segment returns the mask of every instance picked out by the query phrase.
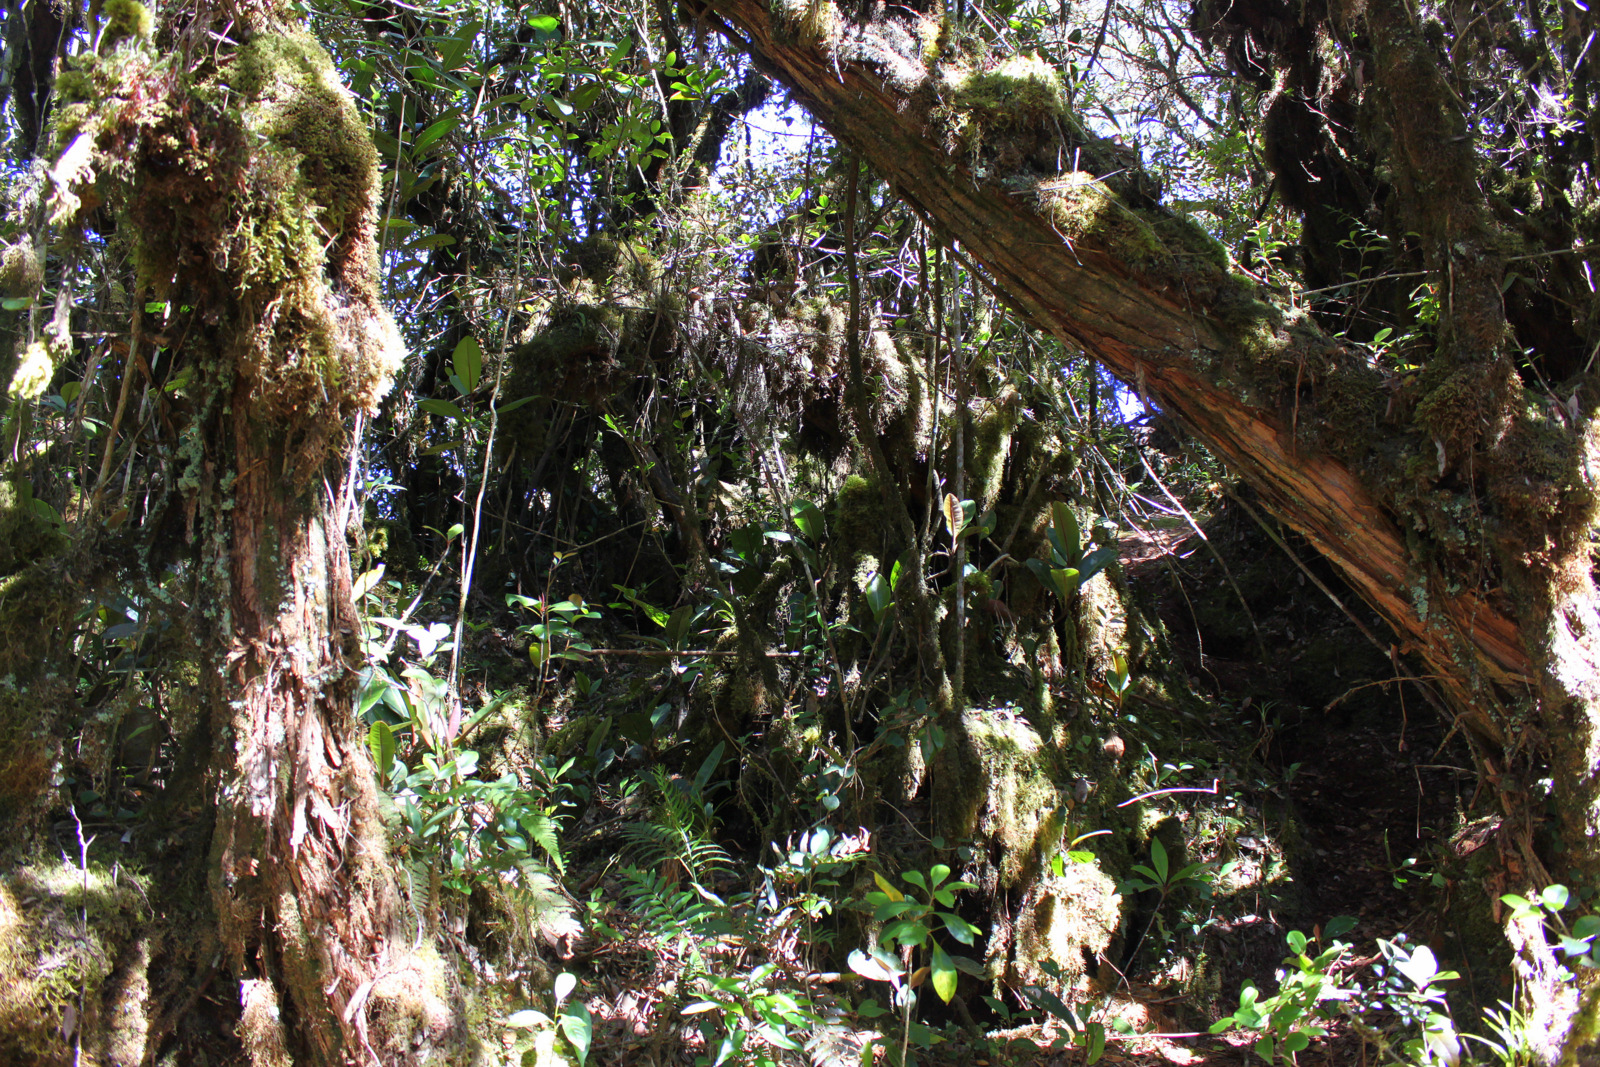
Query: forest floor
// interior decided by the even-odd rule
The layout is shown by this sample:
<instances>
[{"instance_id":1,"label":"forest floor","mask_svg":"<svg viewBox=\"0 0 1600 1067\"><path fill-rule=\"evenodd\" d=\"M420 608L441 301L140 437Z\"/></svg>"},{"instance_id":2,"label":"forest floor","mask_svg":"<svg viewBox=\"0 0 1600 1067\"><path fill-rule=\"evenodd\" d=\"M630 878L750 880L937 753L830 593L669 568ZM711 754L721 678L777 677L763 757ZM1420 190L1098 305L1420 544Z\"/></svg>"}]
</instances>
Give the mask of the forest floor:
<instances>
[{"instance_id":1,"label":"forest floor","mask_svg":"<svg viewBox=\"0 0 1600 1067\"><path fill-rule=\"evenodd\" d=\"M1349 948L1333 969L1342 981L1375 985L1374 966L1382 963L1376 940L1402 937L1431 946L1444 968L1471 972L1471 963L1452 950L1462 935L1448 926L1451 885L1437 861L1474 800L1470 755L1411 684L1395 681L1396 662L1365 640L1348 613L1335 607L1251 526L1224 520L1211 536L1222 552L1212 557L1181 536L1159 536L1124 553L1130 582L1146 586L1195 691L1219 709L1219 722L1256 770L1257 806L1285 809L1296 831L1284 846L1292 889L1286 897L1259 899L1250 914L1217 915L1197 938L1166 952L1141 952L1106 1000L1108 1015L1127 1022L1137 1036L1111 1030L1101 1063L1143 1067L1260 1064L1252 1046L1259 1032L1208 1033L1210 1025L1233 1009L1246 979L1270 994L1289 951L1285 938L1294 929L1313 937L1335 916L1350 916ZM592 1061L603 1065L691 1063L703 1053L684 1032L664 1035L652 1003L667 976L657 955L625 951L626 938L611 945L612 959L588 961L615 991L608 1018L598 1027ZM1074 1067L1086 1060L1050 1023L1005 1029L998 1019L981 1017L964 1030L946 1026L943 1042L916 1052L917 1063L942 1065ZM1377 1050L1339 1023L1296 1057L1301 1066L1378 1064ZM874 1033L840 1027L830 1056L811 1051L814 1063L862 1064L861 1047ZM1174 956L1192 978L1202 956L1213 975L1207 997L1174 973ZM824 976L843 1000L855 976ZM1229 557L1240 581L1226 581L1218 556ZM1197 602L1194 588L1216 590ZM637 944L654 943L642 929ZM1476 995L1463 982L1462 999Z\"/></svg>"}]
</instances>

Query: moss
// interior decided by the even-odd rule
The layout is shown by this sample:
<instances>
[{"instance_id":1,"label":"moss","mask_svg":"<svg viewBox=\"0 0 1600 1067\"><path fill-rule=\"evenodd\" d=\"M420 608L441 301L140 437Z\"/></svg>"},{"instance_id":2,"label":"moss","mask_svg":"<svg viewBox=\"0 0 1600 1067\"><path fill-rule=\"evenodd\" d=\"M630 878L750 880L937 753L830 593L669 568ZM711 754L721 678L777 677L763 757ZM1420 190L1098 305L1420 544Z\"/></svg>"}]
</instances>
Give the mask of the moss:
<instances>
[{"instance_id":1,"label":"moss","mask_svg":"<svg viewBox=\"0 0 1600 1067\"><path fill-rule=\"evenodd\" d=\"M971 709L963 716L964 739L978 774L960 805L966 813L963 837L977 835L989 841L999 856L998 885L1008 888L1019 886L1038 868L1044 856L1059 844L1064 826L1056 816L1066 802L1058 783L1067 779L1066 767L1059 766L1057 754L1026 721L1009 709Z\"/></svg>"},{"instance_id":2,"label":"moss","mask_svg":"<svg viewBox=\"0 0 1600 1067\"><path fill-rule=\"evenodd\" d=\"M1557 549L1555 542L1576 532L1586 536L1593 519L1594 494L1586 489L1582 473L1585 449L1583 436L1573 432L1532 401L1521 417L1515 420L1493 452L1488 486L1502 525L1501 538L1531 556Z\"/></svg>"},{"instance_id":3,"label":"moss","mask_svg":"<svg viewBox=\"0 0 1600 1067\"><path fill-rule=\"evenodd\" d=\"M1443 361L1423 372L1421 386L1424 394L1415 407L1414 422L1435 440L1440 441L1451 456L1472 445L1501 418L1508 391L1521 388L1509 367L1501 363L1454 365Z\"/></svg>"},{"instance_id":4,"label":"moss","mask_svg":"<svg viewBox=\"0 0 1600 1067\"><path fill-rule=\"evenodd\" d=\"M1008 385L983 406L974 421L969 467L973 496L981 509L992 508L999 499L1002 487L1001 483L1012 436L1020 421L1022 410L1021 398L1014 387Z\"/></svg>"},{"instance_id":5,"label":"moss","mask_svg":"<svg viewBox=\"0 0 1600 1067\"><path fill-rule=\"evenodd\" d=\"M1152 270L1170 261L1171 255L1153 226L1140 215L1123 204L1115 192L1088 172L1070 172L1038 183L1035 188L1040 210L1070 243L1082 242L1107 253L1136 270Z\"/></svg>"},{"instance_id":6,"label":"moss","mask_svg":"<svg viewBox=\"0 0 1600 1067\"><path fill-rule=\"evenodd\" d=\"M110 1065L141 1062L148 1024L143 1007L144 983L125 972L134 971L147 953L137 934L146 917L144 880L121 865L114 869L92 862L86 870L61 861L20 866L0 877L0 1061L44 1065L73 1063ZM74 1056L71 1019L81 1035L81 1059Z\"/></svg>"},{"instance_id":7,"label":"moss","mask_svg":"<svg viewBox=\"0 0 1600 1067\"><path fill-rule=\"evenodd\" d=\"M149 8L135 0L104 0L100 10L105 22L99 46L103 50L112 48L128 40L147 41L152 37L154 30L154 18Z\"/></svg>"},{"instance_id":8,"label":"moss","mask_svg":"<svg viewBox=\"0 0 1600 1067\"><path fill-rule=\"evenodd\" d=\"M61 525L35 508L30 487L24 484L20 490L15 484L0 481L0 576L14 575L33 562L55 556L67 547L68 539ZM0 599L4 596L6 585L0 582ZM1 637L22 636L0 634Z\"/></svg>"},{"instance_id":9,"label":"moss","mask_svg":"<svg viewBox=\"0 0 1600 1067\"><path fill-rule=\"evenodd\" d=\"M1223 272L1230 270L1231 262L1227 248L1196 221L1186 216L1172 214L1159 217L1153 222L1153 228L1168 248L1197 257L1207 265Z\"/></svg>"},{"instance_id":10,"label":"moss","mask_svg":"<svg viewBox=\"0 0 1600 1067\"><path fill-rule=\"evenodd\" d=\"M371 989L370 1013L380 1032L398 1038L414 1034L440 1035L450 1031L453 1021L451 976L443 958L431 944L424 943L395 959L391 959ZM398 1062L409 1057L411 1048L380 1048L376 1049L382 1062Z\"/></svg>"},{"instance_id":11,"label":"moss","mask_svg":"<svg viewBox=\"0 0 1600 1067\"><path fill-rule=\"evenodd\" d=\"M771 9L775 27L781 31L781 35L790 38L803 47L828 46L837 39L843 22L836 6L829 0L772 0Z\"/></svg>"},{"instance_id":12,"label":"moss","mask_svg":"<svg viewBox=\"0 0 1600 1067\"><path fill-rule=\"evenodd\" d=\"M853 570L866 555L877 559L885 548L885 536L895 536L889 526L880 487L874 482L853 473L847 477L836 494L829 523L835 549Z\"/></svg>"},{"instance_id":13,"label":"moss","mask_svg":"<svg viewBox=\"0 0 1600 1067\"><path fill-rule=\"evenodd\" d=\"M70 348L55 342L53 337L32 342L24 348L7 386L7 394L15 400L34 400L44 393L59 366L65 362L70 353Z\"/></svg>"},{"instance_id":14,"label":"moss","mask_svg":"<svg viewBox=\"0 0 1600 1067\"><path fill-rule=\"evenodd\" d=\"M941 71L941 93L948 105L958 113L967 115L987 131L1001 131L1036 127L1056 121L1071 121L1065 88L1057 71L1035 54L1011 55L993 69L983 70L957 65L947 67Z\"/></svg>"},{"instance_id":15,"label":"moss","mask_svg":"<svg viewBox=\"0 0 1600 1067\"><path fill-rule=\"evenodd\" d=\"M291 1067L293 1061L288 1049L288 1041L276 992L270 982L245 978L239 985L242 1009L238 1032L239 1039L248 1056L251 1067Z\"/></svg>"},{"instance_id":16,"label":"moss","mask_svg":"<svg viewBox=\"0 0 1600 1067\"><path fill-rule=\"evenodd\" d=\"M0 259L0 295L10 298L32 298L37 294L44 281L43 269L32 239L25 236L13 244L7 247Z\"/></svg>"},{"instance_id":17,"label":"moss","mask_svg":"<svg viewBox=\"0 0 1600 1067\"><path fill-rule=\"evenodd\" d=\"M1106 951L1121 928L1123 901L1114 881L1094 863L1073 863L1066 864L1060 877L1048 872L1025 898L1017 927L1009 977L1012 983L1056 984L1040 966L1048 961L1061 968L1061 985L1068 991L1086 991L1092 976L1089 972L1088 962Z\"/></svg>"}]
</instances>

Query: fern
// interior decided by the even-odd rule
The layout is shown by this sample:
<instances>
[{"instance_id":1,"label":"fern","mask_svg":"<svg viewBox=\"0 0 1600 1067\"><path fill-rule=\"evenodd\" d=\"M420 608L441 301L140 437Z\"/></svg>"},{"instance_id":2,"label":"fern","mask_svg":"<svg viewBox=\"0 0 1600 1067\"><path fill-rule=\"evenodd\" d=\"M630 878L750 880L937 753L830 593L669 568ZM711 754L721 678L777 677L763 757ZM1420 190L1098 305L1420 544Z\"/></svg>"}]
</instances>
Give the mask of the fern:
<instances>
[{"instance_id":1,"label":"fern","mask_svg":"<svg viewBox=\"0 0 1600 1067\"><path fill-rule=\"evenodd\" d=\"M653 768L656 790L661 800L650 821L625 825L618 830L638 861L651 867L661 867L677 860L695 883L704 884L714 872L733 870L732 859L724 849L710 838L711 819L705 803L675 781L660 766Z\"/></svg>"}]
</instances>

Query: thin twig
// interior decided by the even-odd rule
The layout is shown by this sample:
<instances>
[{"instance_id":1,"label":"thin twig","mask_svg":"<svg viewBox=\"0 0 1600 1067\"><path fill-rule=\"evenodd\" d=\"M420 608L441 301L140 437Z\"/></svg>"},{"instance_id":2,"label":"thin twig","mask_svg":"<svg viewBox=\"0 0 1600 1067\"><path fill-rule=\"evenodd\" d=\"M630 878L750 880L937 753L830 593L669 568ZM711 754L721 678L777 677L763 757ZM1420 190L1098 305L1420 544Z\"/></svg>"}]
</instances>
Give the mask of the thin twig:
<instances>
[{"instance_id":1,"label":"thin twig","mask_svg":"<svg viewBox=\"0 0 1600 1067\"><path fill-rule=\"evenodd\" d=\"M1116 805L1119 808L1126 807L1140 801L1162 795L1182 793L1197 793L1213 795L1218 794L1220 779L1214 779L1213 786L1208 788L1194 787L1178 787L1159 789L1134 796Z\"/></svg>"}]
</instances>

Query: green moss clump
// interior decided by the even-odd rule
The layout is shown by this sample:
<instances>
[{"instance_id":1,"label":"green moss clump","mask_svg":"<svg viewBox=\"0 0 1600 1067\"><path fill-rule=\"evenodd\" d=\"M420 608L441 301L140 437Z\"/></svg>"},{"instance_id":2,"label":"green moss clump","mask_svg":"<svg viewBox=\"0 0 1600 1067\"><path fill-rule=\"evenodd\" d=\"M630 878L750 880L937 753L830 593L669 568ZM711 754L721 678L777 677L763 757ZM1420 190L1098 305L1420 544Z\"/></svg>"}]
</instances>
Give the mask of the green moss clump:
<instances>
[{"instance_id":1,"label":"green moss clump","mask_svg":"<svg viewBox=\"0 0 1600 1067\"><path fill-rule=\"evenodd\" d=\"M43 394L59 366L64 363L71 351L66 346L59 344L53 336L47 335L44 339L37 340L24 347L10 378L7 388L8 396L18 400L32 400Z\"/></svg>"},{"instance_id":2,"label":"green moss clump","mask_svg":"<svg viewBox=\"0 0 1600 1067\"><path fill-rule=\"evenodd\" d=\"M145 969L137 964L147 952L136 935L146 916L144 879L122 867L113 870L92 862L85 870L63 861L15 868L0 878L0 1061L41 1065L140 1063L149 1023L144 1014L143 982L133 976ZM69 1034L82 1033L80 1060ZM76 1015L76 1031L67 1025L69 1015Z\"/></svg>"},{"instance_id":3,"label":"green moss clump","mask_svg":"<svg viewBox=\"0 0 1600 1067\"><path fill-rule=\"evenodd\" d=\"M1019 423L1022 411L1021 397L1013 386L1007 385L991 400L985 404L974 421L969 467L973 496L982 510L992 507L1000 496L1002 478L1011 438Z\"/></svg>"},{"instance_id":4,"label":"green moss clump","mask_svg":"<svg viewBox=\"0 0 1600 1067\"><path fill-rule=\"evenodd\" d=\"M1169 263L1172 257L1158 233L1146 219L1123 204L1115 192L1088 172L1069 172L1037 184L1035 188L1040 210L1070 243L1082 243L1103 250L1135 270L1148 271Z\"/></svg>"},{"instance_id":5,"label":"green moss clump","mask_svg":"<svg viewBox=\"0 0 1600 1067\"><path fill-rule=\"evenodd\" d=\"M1053 121L1071 121L1065 88L1057 71L1035 54L1010 56L991 70L979 70L963 66L952 66L941 72L941 93L948 105L958 113L968 115L986 131L1000 131L1035 128Z\"/></svg>"},{"instance_id":6,"label":"green moss clump","mask_svg":"<svg viewBox=\"0 0 1600 1067\"><path fill-rule=\"evenodd\" d=\"M1006 709L970 709L963 717L965 741L980 773L974 778L972 794L964 805L969 823L960 836L980 835L993 843L999 856L998 883L1007 888L1019 886L1038 870L1043 858L1059 844L1065 826L1055 815L1066 801L1057 782L1068 780L1067 768L1058 765L1057 750L1049 746L1027 722Z\"/></svg>"},{"instance_id":7,"label":"green moss clump","mask_svg":"<svg viewBox=\"0 0 1600 1067\"><path fill-rule=\"evenodd\" d=\"M16 243L7 247L0 259L0 295L12 298L31 298L40 290L44 280L43 269L31 238L25 236Z\"/></svg>"},{"instance_id":8,"label":"green moss clump","mask_svg":"<svg viewBox=\"0 0 1600 1067\"><path fill-rule=\"evenodd\" d=\"M106 23L98 46L104 51L129 40L148 41L154 33L154 17L149 8L136 0L104 0L100 11Z\"/></svg>"},{"instance_id":9,"label":"green moss clump","mask_svg":"<svg viewBox=\"0 0 1600 1067\"><path fill-rule=\"evenodd\" d=\"M1193 219L1182 215L1170 214L1156 219L1152 226L1168 248L1196 257L1205 265L1223 272L1230 270L1231 262L1227 248Z\"/></svg>"},{"instance_id":10,"label":"green moss clump","mask_svg":"<svg viewBox=\"0 0 1600 1067\"><path fill-rule=\"evenodd\" d=\"M1595 495L1581 488L1585 439L1542 410L1536 402L1530 402L1523 416L1515 420L1494 451L1487 484L1502 525L1501 537L1524 552L1538 554L1558 549L1554 541L1575 533L1585 537L1594 517Z\"/></svg>"},{"instance_id":11,"label":"green moss clump","mask_svg":"<svg viewBox=\"0 0 1600 1067\"><path fill-rule=\"evenodd\" d=\"M772 0L771 11L775 28L781 31L781 35L806 48L829 45L837 38L842 22L837 7L829 0Z\"/></svg>"},{"instance_id":12,"label":"green moss clump","mask_svg":"<svg viewBox=\"0 0 1600 1067\"><path fill-rule=\"evenodd\" d=\"M1501 418L1507 395L1514 389L1520 391L1520 384L1509 366L1498 363L1455 365L1444 362L1424 372L1421 384L1424 394L1414 410L1414 422L1431 437L1442 443L1449 453L1456 454L1474 443Z\"/></svg>"},{"instance_id":13,"label":"green moss clump","mask_svg":"<svg viewBox=\"0 0 1600 1067\"><path fill-rule=\"evenodd\" d=\"M382 307L376 282L376 201L378 160L364 121L324 49L308 35L260 33L237 53L226 77L246 101L240 113L246 139L263 146L250 152L246 176L250 198L240 203L224 245L245 302L276 307L272 329L236 360L274 413L314 419L329 408L374 410L406 352L393 320Z\"/></svg>"},{"instance_id":14,"label":"green moss clump","mask_svg":"<svg viewBox=\"0 0 1600 1067\"><path fill-rule=\"evenodd\" d=\"M835 548L853 569L864 555L876 556L883 551L886 533L892 536L879 485L856 473L847 477L835 496L829 523Z\"/></svg>"}]
</instances>

